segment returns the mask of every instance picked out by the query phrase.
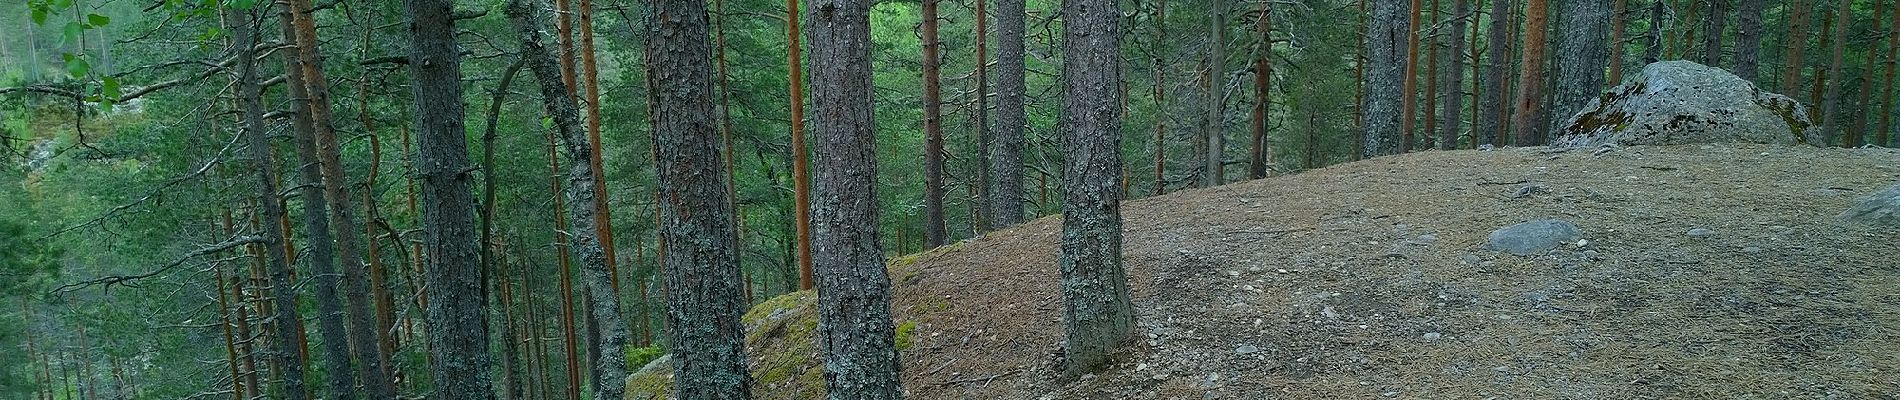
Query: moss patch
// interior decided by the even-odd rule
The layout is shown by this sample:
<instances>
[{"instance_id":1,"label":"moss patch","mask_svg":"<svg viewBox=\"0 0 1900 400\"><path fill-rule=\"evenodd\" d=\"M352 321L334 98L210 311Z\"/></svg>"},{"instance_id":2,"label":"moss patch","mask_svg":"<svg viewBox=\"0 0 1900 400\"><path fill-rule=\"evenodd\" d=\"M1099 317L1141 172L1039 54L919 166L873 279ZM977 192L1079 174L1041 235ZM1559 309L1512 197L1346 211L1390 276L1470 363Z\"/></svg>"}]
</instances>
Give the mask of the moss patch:
<instances>
[{"instance_id":1,"label":"moss patch","mask_svg":"<svg viewBox=\"0 0 1900 400\"><path fill-rule=\"evenodd\" d=\"M899 352L907 350L912 344L912 333L918 325L915 321L906 320L897 326L894 335L894 346Z\"/></svg>"}]
</instances>

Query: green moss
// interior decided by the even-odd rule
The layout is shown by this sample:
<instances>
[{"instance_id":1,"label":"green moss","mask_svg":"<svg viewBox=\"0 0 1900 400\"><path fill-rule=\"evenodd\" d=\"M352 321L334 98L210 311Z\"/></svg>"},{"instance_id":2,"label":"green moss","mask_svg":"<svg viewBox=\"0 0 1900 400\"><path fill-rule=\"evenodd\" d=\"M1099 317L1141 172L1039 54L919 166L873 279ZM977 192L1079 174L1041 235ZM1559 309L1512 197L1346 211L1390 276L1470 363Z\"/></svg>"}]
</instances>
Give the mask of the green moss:
<instances>
[{"instance_id":1,"label":"green moss","mask_svg":"<svg viewBox=\"0 0 1900 400\"><path fill-rule=\"evenodd\" d=\"M625 400L663 400L670 397L672 390L673 378L669 368L668 372L638 375L634 375L628 379Z\"/></svg>"},{"instance_id":2,"label":"green moss","mask_svg":"<svg viewBox=\"0 0 1900 400\"><path fill-rule=\"evenodd\" d=\"M907 350L912 344L911 335L917 326L917 322L908 320L897 325L894 336L894 346L900 352Z\"/></svg>"},{"instance_id":3,"label":"green moss","mask_svg":"<svg viewBox=\"0 0 1900 400\"><path fill-rule=\"evenodd\" d=\"M648 347L633 347L628 349L626 353L627 368L636 370L656 359L666 354L666 349L658 346L650 346Z\"/></svg>"}]
</instances>

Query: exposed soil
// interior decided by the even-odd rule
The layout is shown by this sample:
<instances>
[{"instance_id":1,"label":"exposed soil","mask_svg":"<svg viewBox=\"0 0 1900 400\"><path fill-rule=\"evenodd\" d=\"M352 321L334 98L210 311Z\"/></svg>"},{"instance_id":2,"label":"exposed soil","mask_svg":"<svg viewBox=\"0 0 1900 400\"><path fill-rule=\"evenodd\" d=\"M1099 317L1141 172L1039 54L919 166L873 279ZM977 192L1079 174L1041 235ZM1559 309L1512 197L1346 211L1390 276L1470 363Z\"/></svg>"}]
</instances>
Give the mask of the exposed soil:
<instances>
[{"instance_id":1,"label":"exposed soil","mask_svg":"<svg viewBox=\"0 0 1900 400\"><path fill-rule=\"evenodd\" d=\"M1836 216L1852 202L1900 180L1900 151L1744 145L1691 145L1559 152L1543 148L1418 153L1127 202L1124 253L1139 316L1139 336L1107 371L1072 382L1055 381L1061 334L1057 257L1060 218L1045 218L892 264L899 322L911 324L903 371L911 399L1000 399L1541 398L1568 399L1685 398L1900 399L1900 232L1840 223ZM1520 257L1483 249L1486 234L1501 227L1541 217L1571 220L1584 231L1584 240L1538 256ZM771 354L794 346L770 338L753 343L753 354ZM779 398L772 389L785 383L759 382L759 397Z\"/></svg>"}]
</instances>

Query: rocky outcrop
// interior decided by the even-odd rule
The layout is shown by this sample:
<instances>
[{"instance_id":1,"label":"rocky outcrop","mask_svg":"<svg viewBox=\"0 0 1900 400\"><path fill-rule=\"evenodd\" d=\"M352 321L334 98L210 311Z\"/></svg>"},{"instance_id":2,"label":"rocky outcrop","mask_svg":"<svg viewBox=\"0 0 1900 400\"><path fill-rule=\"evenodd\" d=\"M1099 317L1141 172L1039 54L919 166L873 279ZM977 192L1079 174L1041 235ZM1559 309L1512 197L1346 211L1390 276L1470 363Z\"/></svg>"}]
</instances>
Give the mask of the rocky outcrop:
<instances>
[{"instance_id":1,"label":"rocky outcrop","mask_svg":"<svg viewBox=\"0 0 1900 400\"><path fill-rule=\"evenodd\" d=\"M1843 220L1882 227L1895 228L1900 228L1900 185L1893 185L1871 196L1859 200L1842 215Z\"/></svg>"},{"instance_id":2,"label":"rocky outcrop","mask_svg":"<svg viewBox=\"0 0 1900 400\"><path fill-rule=\"evenodd\" d=\"M1639 76L1603 94L1578 113L1566 120L1552 145L1559 147L1593 147L1607 144L1624 145L1667 145L1707 143L1799 144L1820 137L1805 107L1789 97L1763 91L1751 83L1724 70L1687 61L1667 61L1647 65Z\"/></svg>"}]
</instances>

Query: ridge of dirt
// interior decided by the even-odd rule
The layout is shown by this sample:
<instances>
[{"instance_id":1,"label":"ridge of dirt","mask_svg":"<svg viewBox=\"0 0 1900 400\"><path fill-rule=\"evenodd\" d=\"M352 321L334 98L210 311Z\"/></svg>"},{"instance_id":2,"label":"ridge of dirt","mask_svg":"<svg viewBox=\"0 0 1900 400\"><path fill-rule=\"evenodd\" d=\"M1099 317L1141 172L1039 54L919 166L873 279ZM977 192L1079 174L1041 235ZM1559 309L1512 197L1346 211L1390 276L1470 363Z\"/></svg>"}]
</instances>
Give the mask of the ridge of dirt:
<instances>
[{"instance_id":1,"label":"ridge of dirt","mask_svg":"<svg viewBox=\"0 0 1900 400\"><path fill-rule=\"evenodd\" d=\"M1563 151L1543 148L1415 153L1125 202L1124 258L1138 314L1138 336L1109 369L1074 382L1056 382L1055 357L1061 338L1057 253L1061 218L1048 217L892 263L894 310L900 323L911 324L903 357L905 387L914 399L1692 398L1900 398L1900 243L1900 233L1839 223L1837 215L1857 199L1900 179L1900 151L1748 145L1692 145ZM1541 217L1569 220L1582 228L1584 240L1537 256L1521 257L1482 249L1491 230ZM792 347L767 340L749 346L754 356ZM760 398L793 398L759 389Z\"/></svg>"}]
</instances>

